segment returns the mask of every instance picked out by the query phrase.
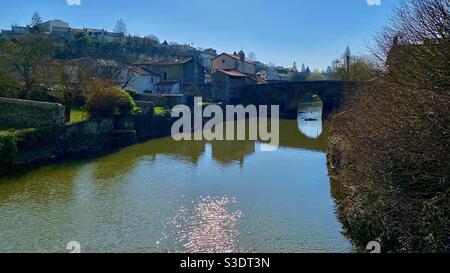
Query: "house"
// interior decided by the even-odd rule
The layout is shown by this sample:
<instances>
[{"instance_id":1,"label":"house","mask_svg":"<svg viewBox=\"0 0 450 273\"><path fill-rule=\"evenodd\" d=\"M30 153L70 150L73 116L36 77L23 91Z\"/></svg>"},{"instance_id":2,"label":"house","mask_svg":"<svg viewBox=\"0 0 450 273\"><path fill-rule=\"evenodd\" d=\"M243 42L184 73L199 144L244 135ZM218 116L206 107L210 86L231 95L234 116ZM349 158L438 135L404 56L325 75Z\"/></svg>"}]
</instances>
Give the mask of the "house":
<instances>
[{"instance_id":1,"label":"house","mask_svg":"<svg viewBox=\"0 0 450 273\"><path fill-rule=\"evenodd\" d=\"M124 66L121 70L117 82L118 86L119 85L123 88L130 88L135 90L140 93L156 93L156 86L160 81L160 75L153 71L145 70L142 68L134 66Z\"/></svg>"},{"instance_id":2,"label":"house","mask_svg":"<svg viewBox=\"0 0 450 273\"><path fill-rule=\"evenodd\" d=\"M272 82L289 81L291 80L291 75L287 74L284 74L280 73L273 69L267 69L269 70L264 70L257 73L258 77L268 82Z\"/></svg>"},{"instance_id":3,"label":"house","mask_svg":"<svg viewBox=\"0 0 450 273\"><path fill-rule=\"evenodd\" d=\"M213 95L214 99L229 101L232 89L248 85L263 83L256 75L256 64L245 59L245 53L241 51L238 53L231 54L223 53L213 59L212 75Z\"/></svg>"},{"instance_id":4,"label":"house","mask_svg":"<svg viewBox=\"0 0 450 273\"><path fill-rule=\"evenodd\" d=\"M167 81L161 81L155 84L155 88L153 93L157 94L168 95L176 95L181 94L180 83L179 81L169 81L165 80Z\"/></svg>"},{"instance_id":5,"label":"house","mask_svg":"<svg viewBox=\"0 0 450 273\"><path fill-rule=\"evenodd\" d=\"M5 38L13 38L21 36L27 34L31 32L31 28L28 26L25 27L21 26L13 25L12 27L11 25L11 30L1 30L1 34L0 37Z\"/></svg>"},{"instance_id":6,"label":"house","mask_svg":"<svg viewBox=\"0 0 450 273\"><path fill-rule=\"evenodd\" d=\"M44 31L49 33L58 32L68 32L70 31L70 27L69 23L65 22L61 20L50 20L46 22L45 22L40 25Z\"/></svg>"},{"instance_id":7,"label":"house","mask_svg":"<svg viewBox=\"0 0 450 273\"><path fill-rule=\"evenodd\" d=\"M252 62L245 59L245 54L242 50L238 53L231 54L223 53L214 58L213 61L212 73L220 70L227 71L237 71L245 74L256 75L256 65Z\"/></svg>"},{"instance_id":8,"label":"house","mask_svg":"<svg viewBox=\"0 0 450 273\"><path fill-rule=\"evenodd\" d=\"M199 55L199 60L202 65L205 69L208 74L211 73L213 64L213 60L217 55L217 51L211 48L209 49L203 50Z\"/></svg>"},{"instance_id":9,"label":"house","mask_svg":"<svg viewBox=\"0 0 450 273\"><path fill-rule=\"evenodd\" d=\"M194 85L201 85L205 83L205 71L202 65L193 58L189 57L187 58L179 58L168 60L145 60L134 64L134 65L142 68L148 70L155 71L161 75L161 82L165 82L168 84L177 81L179 85L180 92L183 93L189 86Z\"/></svg>"},{"instance_id":10,"label":"house","mask_svg":"<svg viewBox=\"0 0 450 273\"><path fill-rule=\"evenodd\" d=\"M103 33L105 34L101 36L102 41L107 42L105 43L110 43L117 42L123 40L125 36L124 35L123 33L110 32Z\"/></svg>"}]
</instances>

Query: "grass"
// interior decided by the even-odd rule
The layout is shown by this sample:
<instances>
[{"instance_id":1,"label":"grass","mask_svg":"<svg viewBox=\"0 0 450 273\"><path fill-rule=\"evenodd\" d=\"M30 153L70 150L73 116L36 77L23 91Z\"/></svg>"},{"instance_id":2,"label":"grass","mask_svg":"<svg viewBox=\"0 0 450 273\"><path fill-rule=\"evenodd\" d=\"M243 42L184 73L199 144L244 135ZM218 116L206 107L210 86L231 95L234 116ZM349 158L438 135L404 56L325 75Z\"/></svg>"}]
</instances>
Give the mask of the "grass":
<instances>
[{"instance_id":1,"label":"grass","mask_svg":"<svg viewBox=\"0 0 450 273\"><path fill-rule=\"evenodd\" d=\"M168 113L168 109L163 107L155 107L154 110L154 115L157 116L164 116Z\"/></svg>"},{"instance_id":2,"label":"grass","mask_svg":"<svg viewBox=\"0 0 450 273\"><path fill-rule=\"evenodd\" d=\"M70 122L67 123L71 124L83 121L88 119L88 115L87 111L83 109L78 108L76 109L72 109L70 117Z\"/></svg>"}]
</instances>

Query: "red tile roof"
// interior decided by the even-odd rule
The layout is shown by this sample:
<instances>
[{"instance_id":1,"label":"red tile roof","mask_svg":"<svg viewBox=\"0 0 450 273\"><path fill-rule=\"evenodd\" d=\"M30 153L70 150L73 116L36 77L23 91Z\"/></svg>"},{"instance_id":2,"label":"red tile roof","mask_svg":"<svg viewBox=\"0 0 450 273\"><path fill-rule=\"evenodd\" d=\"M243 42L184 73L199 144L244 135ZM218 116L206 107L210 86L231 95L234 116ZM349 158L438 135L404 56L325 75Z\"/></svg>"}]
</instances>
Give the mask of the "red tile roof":
<instances>
[{"instance_id":1,"label":"red tile roof","mask_svg":"<svg viewBox=\"0 0 450 273\"><path fill-rule=\"evenodd\" d=\"M219 58L219 57L224 55L235 59L238 60L240 60L240 56L238 55L231 54L225 53L223 53L221 54L214 58L214 59ZM252 62L247 60L244 60L245 63L246 61L246 63L255 65L256 64Z\"/></svg>"},{"instance_id":2,"label":"red tile roof","mask_svg":"<svg viewBox=\"0 0 450 273\"><path fill-rule=\"evenodd\" d=\"M225 70L219 70L215 72L221 72L227 75L235 77L247 77L247 75L242 73L238 71L232 70L229 71Z\"/></svg>"}]
</instances>

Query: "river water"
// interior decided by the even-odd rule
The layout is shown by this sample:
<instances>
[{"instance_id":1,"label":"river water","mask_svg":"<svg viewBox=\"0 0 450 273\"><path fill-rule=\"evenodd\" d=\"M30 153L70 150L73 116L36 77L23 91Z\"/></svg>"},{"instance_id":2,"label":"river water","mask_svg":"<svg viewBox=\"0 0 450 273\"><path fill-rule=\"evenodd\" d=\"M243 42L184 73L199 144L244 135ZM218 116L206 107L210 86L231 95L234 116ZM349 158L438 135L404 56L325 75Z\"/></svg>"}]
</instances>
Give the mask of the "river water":
<instances>
[{"instance_id":1,"label":"river water","mask_svg":"<svg viewBox=\"0 0 450 273\"><path fill-rule=\"evenodd\" d=\"M326 166L326 137L322 131L319 107L308 107L300 114L298 120L280 120L280 149L272 152L260 152L260 143L251 141L176 142L168 137L125 148L115 153L91 159L82 160L42 167L19 176L0 179L0 252L67 252L66 245L73 240L80 243L82 252L304 252L350 252L355 250L341 232L341 226L335 215L335 207ZM308 121L304 118L318 119Z\"/></svg>"}]
</instances>

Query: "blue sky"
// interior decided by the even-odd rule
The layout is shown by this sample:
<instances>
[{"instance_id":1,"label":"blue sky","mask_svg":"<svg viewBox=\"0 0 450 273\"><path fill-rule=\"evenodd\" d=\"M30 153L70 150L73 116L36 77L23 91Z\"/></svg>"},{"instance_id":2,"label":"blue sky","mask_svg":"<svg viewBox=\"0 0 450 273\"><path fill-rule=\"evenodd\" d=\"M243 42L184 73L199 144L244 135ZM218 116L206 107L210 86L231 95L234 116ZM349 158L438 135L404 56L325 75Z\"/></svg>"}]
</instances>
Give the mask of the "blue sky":
<instances>
[{"instance_id":1,"label":"blue sky","mask_svg":"<svg viewBox=\"0 0 450 273\"><path fill-rule=\"evenodd\" d=\"M259 60L267 63L272 62L278 65L291 66L294 61L307 64L312 68L323 69L334 59L340 56L348 44L354 53L365 53L367 44L388 20L392 6L398 5L399 0L222 0L31 0L0 0L0 28L7 29L14 23L24 25L28 23L34 11L38 11L44 20L53 19L61 19L69 22L72 27L87 27L113 29L117 20L123 17L130 33L144 35L153 34L164 40L182 43L193 43L195 47L214 48L221 52L232 52L240 49L242 41L245 52L253 51ZM377 5L369 5L368 2L377 2ZM76 5L68 5L69 1Z\"/></svg>"}]
</instances>

